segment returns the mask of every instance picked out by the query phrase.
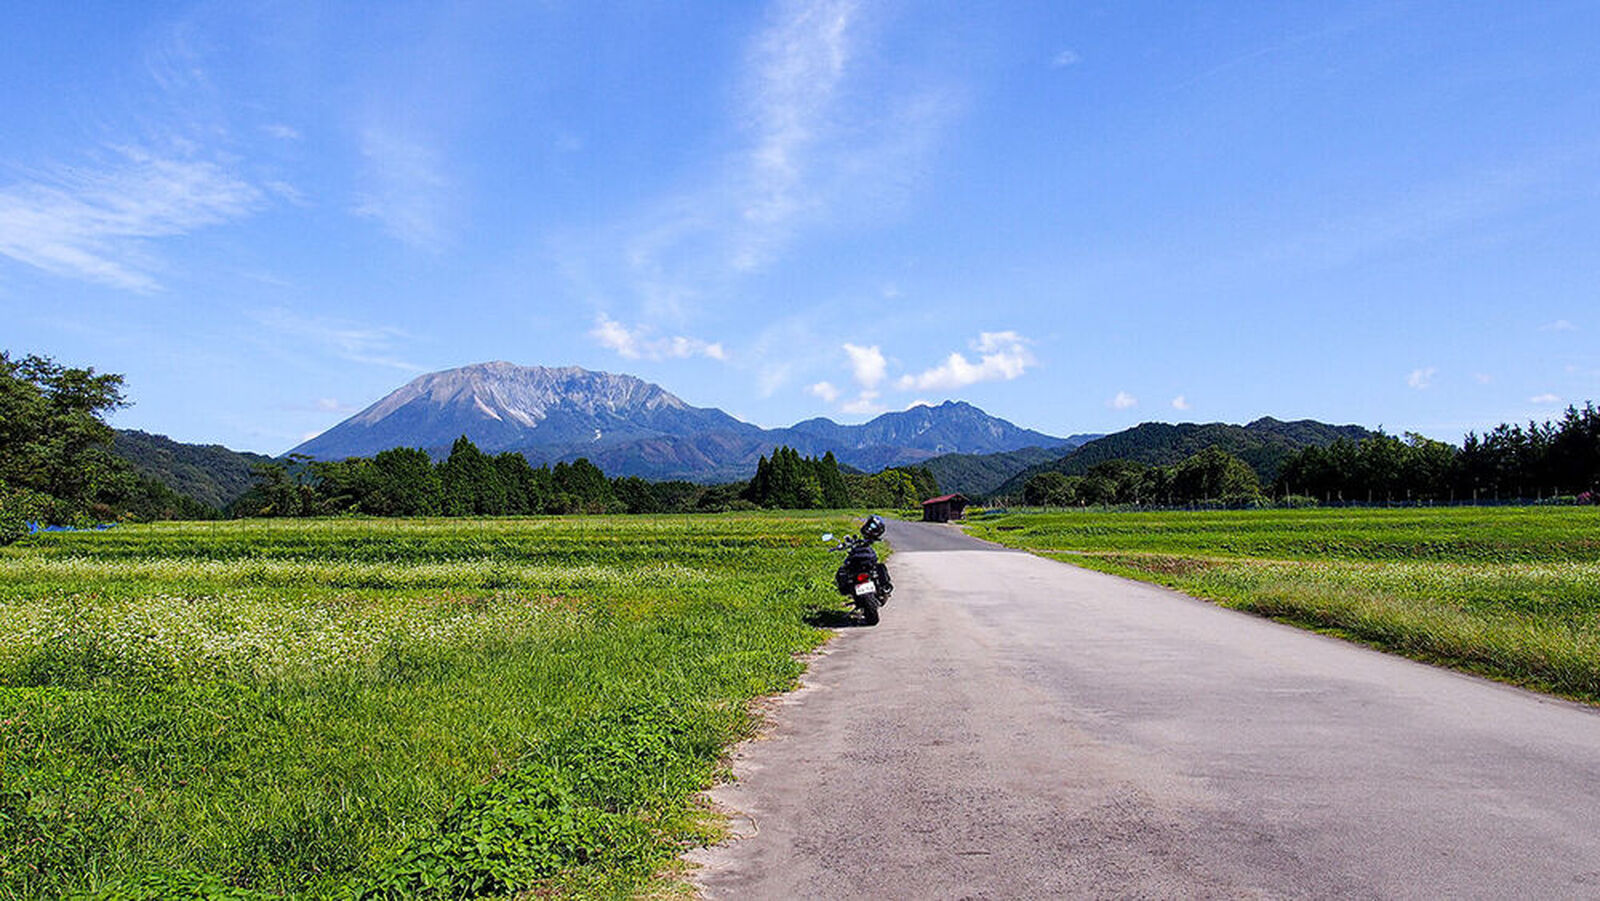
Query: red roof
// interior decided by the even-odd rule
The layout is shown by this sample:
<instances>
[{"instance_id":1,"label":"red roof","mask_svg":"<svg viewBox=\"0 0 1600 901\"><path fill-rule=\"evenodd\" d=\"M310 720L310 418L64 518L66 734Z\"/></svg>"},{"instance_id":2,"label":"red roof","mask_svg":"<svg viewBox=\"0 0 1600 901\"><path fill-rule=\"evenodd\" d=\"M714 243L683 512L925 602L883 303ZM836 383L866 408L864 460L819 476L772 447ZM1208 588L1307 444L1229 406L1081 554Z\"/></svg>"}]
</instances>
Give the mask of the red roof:
<instances>
[{"instance_id":1,"label":"red roof","mask_svg":"<svg viewBox=\"0 0 1600 901\"><path fill-rule=\"evenodd\" d=\"M931 504L953 500L959 498L966 501L964 495L957 493L931 498L920 503L925 506Z\"/></svg>"}]
</instances>

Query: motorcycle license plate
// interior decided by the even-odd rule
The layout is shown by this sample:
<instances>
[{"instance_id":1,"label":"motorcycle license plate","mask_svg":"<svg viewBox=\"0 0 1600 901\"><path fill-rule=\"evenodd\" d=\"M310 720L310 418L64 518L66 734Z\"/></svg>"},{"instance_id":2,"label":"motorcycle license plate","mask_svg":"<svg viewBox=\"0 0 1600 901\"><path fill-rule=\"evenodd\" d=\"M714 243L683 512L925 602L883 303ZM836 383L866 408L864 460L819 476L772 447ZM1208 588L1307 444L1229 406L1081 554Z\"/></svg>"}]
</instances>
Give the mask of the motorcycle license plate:
<instances>
[{"instance_id":1,"label":"motorcycle license plate","mask_svg":"<svg viewBox=\"0 0 1600 901\"><path fill-rule=\"evenodd\" d=\"M857 583L854 588L854 591L857 596L864 596L874 594L876 590L874 582L867 582Z\"/></svg>"}]
</instances>

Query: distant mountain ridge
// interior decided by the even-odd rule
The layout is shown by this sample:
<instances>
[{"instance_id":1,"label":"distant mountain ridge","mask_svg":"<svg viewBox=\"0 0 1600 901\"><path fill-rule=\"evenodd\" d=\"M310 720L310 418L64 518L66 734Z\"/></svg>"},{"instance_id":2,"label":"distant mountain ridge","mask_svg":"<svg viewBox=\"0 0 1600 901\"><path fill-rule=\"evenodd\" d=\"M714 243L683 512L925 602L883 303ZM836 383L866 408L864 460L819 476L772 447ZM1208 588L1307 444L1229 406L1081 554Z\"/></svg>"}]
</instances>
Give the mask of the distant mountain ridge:
<instances>
[{"instance_id":1,"label":"distant mountain ridge","mask_svg":"<svg viewBox=\"0 0 1600 901\"><path fill-rule=\"evenodd\" d=\"M1081 476L1096 464L1119 459L1151 465L1173 465L1209 447L1215 446L1245 460L1266 483L1275 478L1287 456L1307 446L1325 446L1341 438L1358 441L1375 433L1358 425L1332 425L1312 420L1282 421L1266 416L1243 426L1224 423L1190 423L1174 424L1150 422L1091 441L1053 461L1029 467L1011 477L993 491L997 495L1019 495L1028 480L1041 472L1052 471Z\"/></svg>"},{"instance_id":2,"label":"distant mountain ridge","mask_svg":"<svg viewBox=\"0 0 1600 901\"><path fill-rule=\"evenodd\" d=\"M884 414L862 425L842 425L821 417L781 429L765 429L741 421L718 409L693 407L660 387L630 375L597 372L575 367L548 368L494 361L423 375L292 451L321 459L369 456L390 447L419 447L442 457L456 438L464 434L487 453L518 451L535 464L586 457L611 475L719 481L749 478L759 457L781 443L811 456L832 452L842 464L869 471L919 462L945 453L994 453L1036 446L1060 448L1069 441L1020 427L960 401Z\"/></svg>"}]
</instances>

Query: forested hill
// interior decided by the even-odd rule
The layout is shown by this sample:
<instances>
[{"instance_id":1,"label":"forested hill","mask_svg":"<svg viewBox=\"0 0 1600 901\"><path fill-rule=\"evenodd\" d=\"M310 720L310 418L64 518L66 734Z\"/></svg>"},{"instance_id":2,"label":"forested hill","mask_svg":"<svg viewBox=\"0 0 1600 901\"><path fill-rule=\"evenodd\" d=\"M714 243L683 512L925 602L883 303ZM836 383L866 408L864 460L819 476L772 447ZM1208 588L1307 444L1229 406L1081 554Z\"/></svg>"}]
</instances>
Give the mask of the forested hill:
<instances>
[{"instance_id":1,"label":"forested hill","mask_svg":"<svg viewBox=\"0 0 1600 901\"><path fill-rule=\"evenodd\" d=\"M1059 460L1064 452L1063 448L1031 447L1013 451L988 454L947 454L931 458L920 464L935 476L942 492L960 493L972 498L987 496L1013 476L1024 470Z\"/></svg>"},{"instance_id":2,"label":"forested hill","mask_svg":"<svg viewBox=\"0 0 1600 901\"><path fill-rule=\"evenodd\" d=\"M1247 462L1265 483L1272 482L1287 456L1307 446L1325 446L1342 437L1356 442L1374 433L1357 425L1333 425L1312 420L1284 422L1266 416L1244 426L1222 423L1194 423L1172 424L1151 422L1097 439L1053 461L1030 467L1005 481L992 492L998 495L1019 495L1030 477L1042 472L1055 471L1070 475L1084 475L1096 464L1119 459L1151 465L1171 466L1209 447L1217 447Z\"/></svg>"},{"instance_id":3,"label":"forested hill","mask_svg":"<svg viewBox=\"0 0 1600 901\"><path fill-rule=\"evenodd\" d=\"M221 510L246 492L254 482L254 465L272 460L266 455L234 451L219 445L202 445L181 443L165 436L134 430L116 430L113 441L113 453L131 464L137 472L154 479L182 495Z\"/></svg>"}]
</instances>

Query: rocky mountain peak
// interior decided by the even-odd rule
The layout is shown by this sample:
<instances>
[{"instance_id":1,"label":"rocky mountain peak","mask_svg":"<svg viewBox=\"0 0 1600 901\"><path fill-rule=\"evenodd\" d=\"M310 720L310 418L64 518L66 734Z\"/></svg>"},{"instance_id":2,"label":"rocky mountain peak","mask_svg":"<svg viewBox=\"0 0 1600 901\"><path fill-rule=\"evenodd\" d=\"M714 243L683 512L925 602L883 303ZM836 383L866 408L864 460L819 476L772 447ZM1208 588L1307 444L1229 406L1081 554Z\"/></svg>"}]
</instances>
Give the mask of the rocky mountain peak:
<instances>
[{"instance_id":1,"label":"rocky mountain peak","mask_svg":"<svg viewBox=\"0 0 1600 901\"><path fill-rule=\"evenodd\" d=\"M846 464L869 470L919 461L944 452L990 452L1032 446L1056 446L1063 440L1017 427L958 400L882 415L865 424L845 426L820 417L787 429L762 429L713 408L696 408L658 386L633 376L568 367L523 366L497 360L421 375L347 420L293 449L320 459L368 456L391 447L419 447L441 456L463 434L486 452L517 451L536 463L585 456L611 474L714 479L746 477L759 457L781 443L818 456L831 450Z\"/></svg>"}]
</instances>

